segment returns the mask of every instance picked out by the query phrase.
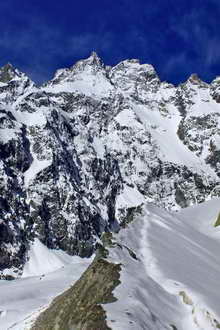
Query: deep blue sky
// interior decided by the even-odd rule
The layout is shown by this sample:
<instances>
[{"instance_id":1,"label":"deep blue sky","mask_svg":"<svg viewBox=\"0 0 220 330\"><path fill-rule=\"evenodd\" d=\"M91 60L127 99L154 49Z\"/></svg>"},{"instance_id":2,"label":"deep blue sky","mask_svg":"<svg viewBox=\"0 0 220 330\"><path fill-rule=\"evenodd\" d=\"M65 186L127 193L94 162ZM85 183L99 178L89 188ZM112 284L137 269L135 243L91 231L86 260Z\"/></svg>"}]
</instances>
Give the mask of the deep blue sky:
<instances>
[{"instance_id":1,"label":"deep blue sky","mask_svg":"<svg viewBox=\"0 0 220 330\"><path fill-rule=\"evenodd\" d=\"M88 57L91 51L95 50L107 65L113 65L126 58L139 58L142 63L149 63L153 64L162 80L166 80L175 84L186 80L191 73L197 73L204 81L211 81L215 76L220 75L220 0L89 0L52 0L1 0L0 5L0 67L9 61L21 70L25 72L38 83L50 79L57 68L70 66L76 61L82 58Z\"/></svg>"}]
</instances>

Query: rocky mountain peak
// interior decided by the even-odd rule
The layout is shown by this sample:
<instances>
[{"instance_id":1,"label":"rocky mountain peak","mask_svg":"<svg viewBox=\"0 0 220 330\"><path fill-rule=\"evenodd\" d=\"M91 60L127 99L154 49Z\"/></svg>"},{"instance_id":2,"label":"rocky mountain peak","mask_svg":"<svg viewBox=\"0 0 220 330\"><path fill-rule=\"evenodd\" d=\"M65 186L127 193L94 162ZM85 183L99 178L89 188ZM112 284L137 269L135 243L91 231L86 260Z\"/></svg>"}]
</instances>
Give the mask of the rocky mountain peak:
<instances>
[{"instance_id":1,"label":"rocky mountain peak","mask_svg":"<svg viewBox=\"0 0 220 330\"><path fill-rule=\"evenodd\" d=\"M87 57L89 58L84 61L88 61L86 62L90 63L94 65L102 65L103 63L101 59L95 51L92 51L89 57Z\"/></svg>"},{"instance_id":2,"label":"rocky mountain peak","mask_svg":"<svg viewBox=\"0 0 220 330\"><path fill-rule=\"evenodd\" d=\"M197 74L195 73L193 74L191 74L187 81L188 82L192 84L193 85L199 85L201 87L208 87L208 84L201 80Z\"/></svg>"},{"instance_id":3,"label":"rocky mountain peak","mask_svg":"<svg viewBox=\"0 0 220 330\"><path fill-rule=\"evenodd\" d=\"M34 84L25 73L23 73L14 67L13 66L12 64L8 63L0 69L0 102L2 102L4 107L4 103L7 104L11 104L20 96L27 92L32 90L33 89L35 85Z\"/></svg>"},{"instance_id":4,"label":"rocky mountain peak","mask_svg":"<svg viewBox=\"0 0 220 330\"><path fill-rule=\"evenodd\" d=\"M90 75L94 76L98 74L106 75L106 71L103 63L99 56L94 52L92 52L90 56L88 58L78 61L73 65L69 68L60 69L56 71L54 78L45 85L58 84L59 84L63 82L69 82L74 81L79 79L83 79L83 75L86 76Z\"/></svg>"},{"instance_id":5,"label":"rocky mountain peak","mask_svg":"<svg viewBox=\"0 0 220 330\"><path fill-rule=\"evenodd\" d=\"M14 68L12 64L8 63L7 64L0 68L0 82L4 83L8 83L8 82L16 77L19 77L21 74L18 70Z\"/></svg>"},{"instance_id":6,"label":"rocky mountain peak","mask_svg":"<svg viewBox=\"0 0 220 330\"><path fill-rule=\"evenodd\" d=\"M0 82L5 83L9 83L13 80L24 80L29 81L29 83L33 85L33 83L29 77L27 75L16 68L10 63L7 63L7 64L0 68Z\"/></svg>"},{"instance_id":7,"label":"rocky mountain peak","mask_svg":"<svg viewBox=\"0 0 220 330\"><path fill-rule=\"evenodd\" d=\"M119 63L110 70L109 75L111 81L116 87L128 92L129 92L129 95L140 100L146 97L145 92L149 91L156 92L160 85L160 80L153 66L149 64L140 64L139 60L135 59L129 59Z\"/></svg>"},{"instance_id":8,"label":"rocky mountain peak","mask_svg":"<svg viewBox=\"0 0 220 330\"><path fill-rule=\"evenodd\" d=\"M114 67L112 69L112 75L113 73L121 71L125 74L123 75L136 74L136 76L141 75L150 76L154 77L152 76L158 77L156 72L154 68L151 64L141 64L139 60L137 59L129 59L121 62Z\"/></svg>"},{"instance_id":9,"label":"rocky mountain peak","mask_svg":"<svg viewBox=\"0 0 220 330\"><path fill-rule=\"evenodd\" d=\"M69 69L74 72L80 72L85 70L88 71L96 72L104 67L104 65L101 59L97 54L97 53L93 51L88 58L78 61Z\"/></svg>"}]
</instances>

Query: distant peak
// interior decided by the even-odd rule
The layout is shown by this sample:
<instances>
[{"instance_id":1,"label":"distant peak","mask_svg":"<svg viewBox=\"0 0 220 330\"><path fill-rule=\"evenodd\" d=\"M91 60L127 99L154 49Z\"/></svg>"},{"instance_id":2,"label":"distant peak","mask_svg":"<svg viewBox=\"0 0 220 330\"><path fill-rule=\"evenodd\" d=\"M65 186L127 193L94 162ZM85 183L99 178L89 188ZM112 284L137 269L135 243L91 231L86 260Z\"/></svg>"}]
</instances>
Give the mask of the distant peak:
<instances>
[{"instance_id":1,"label":"distant peak","mask_svg":"<svg viewBox=\"0 0 220 330\"><path fill-rule=\"evenodd\" d=\"M193 75L192 73L188 79L189 82L195 85L199 85L197 84L201 85L202 83L202 85L206 84L206 83L202 81L196 73L193 73Z\"/></svg>"},{"instance_id":2,"label":"distant peak","mask_svg":"<svg viewBox=\"0 0 220 330\"><path fill-rule=\"evenodd\" d=\"M12 80L17 79L24 79L30 81L28 82L33 84L33 83L29 77L24 73L19 70L10 63L8 63L1 67L0 68L0 82L3 83L8 83Z\"/></svg>"},{"instance_id":3,"label":"distant peak","mask_svg":"<svg viewBox=\"0 0 220 330\"><path fill-rule=\"evenodd\" d=\"M13 65L9 62L8 63L4 65L1 69L2 71L2 69L7 70L14 70L14 69Z\"/></svg>"},{"instance_id":4,"label":"distant peak","mask_svg":"<svg viewBox=\"0 0 220 330\"><path fill-rule=\"evenodd\" d=\"M6 83L13 79L14 77L18 75L18 71L15 69L11 63L8 63L6 64L2 67L0 69L0 82Z\"/></svg>"},{"instance_id":5,"label":"distant peak","mask_svg":"<svg viewBox=\"0 0 220 330\"><path fill-rule=\"evenodd\" d=\"M127 59L122 61L118 64L112 68L110 76L113 78L116 73L117 76L117 72L121 72L122 75L131 77L131 74L135 80L138 75L142 79L147 80L148 82L154 79L158 81L160 80L155 69L154 68L151 64L141 64L139 60L137 59Z\"/></svg>"},{"instance_id":6,"label":"distant peak","mask_svg":"<svg viewBox=\"0 0 220 330\"><path fill-rule=\"evenodd\" d=\"M88 58L82 59L78 61L72 66L70 68L70 72L78 72L82 71L86 68L90 67L91 69L96 71L96 70L104 67L104 65L101 59L97 54L97 53L93 51ZM65 76L66 75L67 72L65 72Z\"/></svg>"},{"instance_id":7,"label":"distant peak","mask_svg":"<svg viewBox=\"0 0 220 330\"><path fill-rule=\"evenodd\" d=\"M139 59L127 59L120 62L120 63L115 66L116 67L130 66L135 68L135 67L137 68L138 67L142 70L147 71L153 74L156 73L155 68L154 69L153 65L149 64L141 64Z\"/></svg>"},{"instance_id":8,"label":"distant peak","mask_svg":"<svg viewBox=\"0 0 220 330\"><path fill-rule=\"evenodd\" d=\"M102 61L101 59L95 51L92 51L90 55L85 61L92 64L98 65L102 65Z\"/></svg>"},{"instance_id":9,"label":"distant peak","mask_svg":"<svg viewBox=\"0 0 220 330\"><path fill-rule=\"evenodd\" d=\"M194 73L190 75L189 80L196 81L200 81L200 78L199 78L197 73Z\"/></svg>"},{"instance_id":10,"label":"distant peak","mask_svg":"<svg viewBox=\"0 0 220 330\"><path fill-rule=\"evenodd\" d=\"M92 51L90 55L90 58L94 58L95 59L99 58L98 54L94 51Z\"/></svg>"},{"instance_id":11,"label":"distant peak","mask_svg":"<svg viewBox=\"0 0 220 330\"><path fill-rule=\"evenodd\" d=\"M73 66L74 67L75 65L79 65L80 66L82 64L96 64L100 65L102 64L102 60L101 59L95 51L92 51L89 57L84 59L82 59L76 62Z\"/></svg>"},{"instance_id":12,"label":"distant peak","mask_svg":"<svg viewBox=\"0 0 220 330\"><path fill-rule=\"evenodd\" d=\"M14 71L15 70L12 64L8 62L8 63L1 67L0 69L1 73L3 70L4 72L13 70Z\"/></svg>"}]
</instances>

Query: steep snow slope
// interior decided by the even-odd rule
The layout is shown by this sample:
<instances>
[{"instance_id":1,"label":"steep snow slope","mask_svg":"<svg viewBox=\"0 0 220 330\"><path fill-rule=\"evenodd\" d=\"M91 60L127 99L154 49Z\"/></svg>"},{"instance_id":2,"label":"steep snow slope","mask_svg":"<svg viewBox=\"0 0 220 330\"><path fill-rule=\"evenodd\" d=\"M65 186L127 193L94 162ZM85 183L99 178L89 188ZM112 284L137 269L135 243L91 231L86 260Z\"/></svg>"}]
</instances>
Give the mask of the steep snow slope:
<instances>
[{"instance_id":1,"label":"steep snow slope","mask_svg":"<svg viewBox=\"0 0 220 330\"><path fill-rule=\"evenodd\" d=\"M24 267L23 278L12 281L0 280L0 330L6 330L10 329L17 330L28 330L32 322L37 316L50 302L54 297L64 291L78 279L91 262L91 259L82 259L76 256L72 257L67 255L66 252L50 250L36 239L34 243L31 247L29 254L29 259Z\"/></svg>"},{"instance_id":2,"label":"steep snow slope","mask_svg":"<svg viewBox=\"0 0 220 330\"><path fill-rule=\"evenodd\" d=\"M220 198L195 207L189 208L177 214L172 214L150 205L144 208L143 213L125 229L115 236L115 240L120 246L110 249L109 261L122 264L122 268L120 280L121 284L115 289L114 294L118 300L112 304L102 305L107 312L108 325L111 329L124 330L134 329L138 330L145 329L180 329L184 330L197 329L210 330L219 328L220 324L219 299L219 292L218 287L220 272L219 256L220 242L220 231L215 227L215 235L203 232L202 228L212 227L220 208ZM132 258L128 250L120 247L125 245L134 252L136 257ZM196 216L196 221L192 222Z\"/></svg>"}]
</instances>

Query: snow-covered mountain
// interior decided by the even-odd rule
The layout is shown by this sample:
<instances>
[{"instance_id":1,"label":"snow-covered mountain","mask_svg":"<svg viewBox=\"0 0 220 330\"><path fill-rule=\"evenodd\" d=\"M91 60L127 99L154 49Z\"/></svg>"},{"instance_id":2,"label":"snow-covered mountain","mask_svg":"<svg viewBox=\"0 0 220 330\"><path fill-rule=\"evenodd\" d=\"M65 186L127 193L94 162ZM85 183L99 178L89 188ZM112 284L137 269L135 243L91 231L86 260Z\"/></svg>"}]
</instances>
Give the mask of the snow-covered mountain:
<instances>
[{"instance_id":1,"label":"snow-covered mountain","mask_svg":"<svg viewBox=\"0 0 220 330\"><path fill-rule=\"evenodd\" d=\"M116 231L128 220L143 202L150 201L169 210L175 210L219 196L220 190L220 103L220 78L216 78L211 84L204 83L196 75L192 75L186 82L176 87L166 82L161 82L153 67L146 64L140 64L138 60L126 60L113 67L105 66L97 54L93 53L89 58L78 62L70 68L58 70L53 79L42 86L38 87L24 74L20 72L9 64L0 69L0 209L0 273L2 278L17 277L21 275L32 243L36 238L49 248L63 250L72 255L89 256L93 251L97 240L103 232Z\"/></svg>"},{"instance_id":2,"label":"snow-covered mountain","mask_svg":"<svg viewBox=\"0 0 220 330\"><path fill-rule=\"evenodd\" d=\"M151 204L144 203L134 217L132 222L127 225L117 234L105 233L100 241L96 257L92 260L82 259L68 256L64 257L65 253L61 251L48 250L36 239L30 250L30 260L25 266L25 273L22 279L17 279L11 282L7 281L0 281L0 310L1 330L73 330L149 330L210 330L219 329L220 325L219 296L219 288L220 267L219 260L220 238L220 229L214 225L219 212L220 199L213 199L204 203L184 209L177 213L165 211ZM68 287L65 292L60 295L48 306L52 298ZM37 274L36 269L38 261L42 261ZM61 267L62 262L64 267L55 271L55 267ZM80 276L90 262L89 268ZM68 289L70 282L74 285ZM53 261L52 265L48 265L49 261Z\"/></svg>"}]
</instances>

